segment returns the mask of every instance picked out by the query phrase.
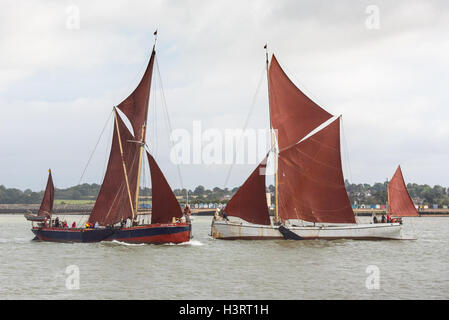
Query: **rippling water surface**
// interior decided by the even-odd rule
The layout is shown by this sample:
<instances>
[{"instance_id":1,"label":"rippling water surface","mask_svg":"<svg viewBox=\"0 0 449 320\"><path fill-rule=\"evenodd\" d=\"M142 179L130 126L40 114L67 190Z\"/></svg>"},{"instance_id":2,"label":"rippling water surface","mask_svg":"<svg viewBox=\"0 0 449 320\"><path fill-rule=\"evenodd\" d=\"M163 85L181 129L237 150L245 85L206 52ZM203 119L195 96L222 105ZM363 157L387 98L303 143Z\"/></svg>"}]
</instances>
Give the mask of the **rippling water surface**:
<instances>
[{"instance_id":1,"label":"rippling water surface","mask_svg":"<svg viewBox=\"0 0 449 320\"><path fill-rule=\"evenodd\" d=\"M189 243L178 245L131 245L118 242L107 242L88 244L70 244L32 241L33 236L29 224L21 215L0 215L0 299L449 299L449 217L406 218L404 223L407 234L417 236L417 241L356 241L348 240L326 241L317 240L305 241L226 241L213 239L209 236L211 217L193 217L193 238ZM367 289L367 278L374 275L366 272L369 265L379 269L379 289ZM67 289L66 283L73 274L67 267L75 264L79 269L79 289Z\"/></svg>"}]
</instances>

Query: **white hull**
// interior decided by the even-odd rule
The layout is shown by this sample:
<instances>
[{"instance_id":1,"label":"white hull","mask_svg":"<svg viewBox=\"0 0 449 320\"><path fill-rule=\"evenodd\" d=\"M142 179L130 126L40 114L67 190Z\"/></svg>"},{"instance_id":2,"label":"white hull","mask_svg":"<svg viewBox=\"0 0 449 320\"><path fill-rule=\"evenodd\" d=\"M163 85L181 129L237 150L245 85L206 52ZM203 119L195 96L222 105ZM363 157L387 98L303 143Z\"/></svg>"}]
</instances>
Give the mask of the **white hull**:
<instances>
[{"instance_id":1,"label":"white hull","mask_svg":"<svg viewBox=\"0 0 449 320\"><path fill-rule=\"evenodd\" d=\"M293 233L303 239L356 239L360 240L381 239L394 239L398 240L403 239L402 232L402 225L398 223L380 223L376 224L352 224L309 226L287 226L286 228Z\"/></svg>"},{"instance_id":2,"label":"white hull","mask_svg":"<svg viewBox=\"0 0 449 320\"><path fill-rule=\"evenodd\" d=\"M394 239L398 240L403 239L402 232L402 225L398 223L379 223L377 224L344 224L322 225L312 226L314 225L300 226L290 225L285 227L301 239L355 239L359 240L384 239ZM268 226L248 223L242 220L232 221L213 220L211 227L211 236L217 239L221 239L234 240L238 239L245 240L259 240L282 239L285 238L280 231L278 226Z\"/></svg>"},{"instance_id":3,"label":"white hull","mask_svg":"<svg viewBox=\"0 0 449 320\"><path fill-rule=\"evenodd\" d=\"M279 239L283 239L283 237L279 230L277 226L262 225L254 224L249 223L242 220L229 222L225 221L217 221L213 220L211 227L211 237L218 239L235 240L239 239L244 240L262 240Z\"/></svg>"}]
</instances>

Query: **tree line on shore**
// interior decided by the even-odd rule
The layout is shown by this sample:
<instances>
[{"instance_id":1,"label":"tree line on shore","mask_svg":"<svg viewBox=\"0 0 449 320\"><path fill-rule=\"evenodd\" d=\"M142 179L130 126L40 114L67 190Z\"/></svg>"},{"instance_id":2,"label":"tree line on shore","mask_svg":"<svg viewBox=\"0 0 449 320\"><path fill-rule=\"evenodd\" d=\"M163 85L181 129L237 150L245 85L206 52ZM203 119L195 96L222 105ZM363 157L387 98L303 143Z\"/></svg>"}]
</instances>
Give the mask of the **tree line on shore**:
<instances>
[{"instance_id":1,"label":"tree line on shore","mask_svg":"<svg viewBox=\"0 0 449 320\"><path fill-rule=\"evenodd\" d=\"M346 181L346 188L352 204L364 204L368 205L377 204L387 204L387 182L382 183L368 184L352 184ZM187 192L190 203L226 203L239 188L223 188L216 187L212 189L208 189L200 185L193 190L181 189L175 189L174 192L180 203L185 203ZM421 185L414 183L408 183L407 187L410 194L415 203L421 205L431 205L436 204L440 206L449 205L449 189L438 185L432 187L428 185ZM0 204L33 204L40 203L43 197L44 191L35 192L29 189L23 191L15 188L10 188L0 185ZM55 199L66 200L95 200L100 189L100 185L96 184L85 184L74 186L68 188L55 190ZM143 188L140 193L143 198L150 198L152 193L151 188ZM267 188L267 192L274 194L275 187L271 185Z\"/></svg>"}]
</instances>

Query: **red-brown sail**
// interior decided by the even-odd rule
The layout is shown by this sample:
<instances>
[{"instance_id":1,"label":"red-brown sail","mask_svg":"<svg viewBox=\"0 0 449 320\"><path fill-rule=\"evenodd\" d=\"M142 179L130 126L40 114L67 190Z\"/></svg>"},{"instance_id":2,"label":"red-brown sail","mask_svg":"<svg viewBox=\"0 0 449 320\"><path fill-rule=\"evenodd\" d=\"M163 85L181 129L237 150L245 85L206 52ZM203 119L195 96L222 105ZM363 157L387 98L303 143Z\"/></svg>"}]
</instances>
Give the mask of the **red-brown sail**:
<instances>
[{"instance_id":1,"label":"red-brown sail","mask_svg":"<svg viewBox=\"0 0 449 320\"><path fill-rule=\"evenodd\" d=\"M155 53L154 49L153 49L150 60L148 64L145 72L139 84L135 90L122 102L117 106L127 117L130 121L133 129L135 138L139 140L145 140L142 136L144 133L143 128L146 124L147 121L148 107L153 68Z\"/></svg>"},{"instance_id":2,"label":"red-brown sail","mask_svg":"<svg viewBox=\"0 0 449 320\"><path fill-rule=\"evenodd\" d=\"M147 152L148 159L150 168L152 189L152 208L151 223L172 223L172 217L181 218L183 214L180 206L173 192L154 158Z\"/></svg>"},{"instance_id":3,"label":"red-brown sail","mask_svg":"<svg viewBox=\"0 0 449 320\"><path fill-rule=\"evenodd\" d=\"M398 166L397 170L388 185L388 211L391 215L398 216L417 216L419 215L415 206L407 190L404 180L402 172L400 166Z\"/></svg>"},{"instance_id":4,"label":"red-brown sail","mask_svg":"<svg viewBox=\"0 0 449 320\"><path fill-rule=\"evenodd\" d=\"M122 120L120 116L116 113L118 128L114 126L113 138L108 165L104 179L97 199L89 218L89 222L93 223L97 222L101 225L111 225L116 223L123 219L133 218L133 208L131 205L127 187L123 165L124 160L128 177L128 181L130 186L131 199L135 198L138 170L138 152L140 145L134 142L135 138L130 132ZM123 161L120 150L120 141L121 140L123 151ZM120 139L119 141L119 133L120 131Z\"/></svg>"},{"instance_id":5,"label":"red-brown sail","mask_svg":"<svg viewBox=\"0 0 449 320\"><path fill-rule=\"evenodd\" d=\"M272 127L278 131L278 141L279 151L295 144L317 127L332 117L332 115L320 107L295 86L282 69L274 55L273 54L268 72L269 86L270 112Z\"/></svg>"},{"instance_id":6,"label":"red-brown sail","mask_svg":"<svg viewBox=\"0 0 449 320\"><path fill-rule=\"evenodd\" d=\"M54 198L54 186L51 173L51 170L49 170L49 174L46 187L44 194L44 196L39 209L37 216L44 216L51 217L52 212L53 208Z\"/></svg>"},{"instance_id":7,"label":"red-brown sail","mask_svg":"<svg viewBox=\"0 0 449 320\"><path fill-rule=\"evenodd\" d=\"M261 163L257 167L237 192L227 204L224 210L228 216L235 216L251 223L265 225L270 225L270 218L266 199L265 170L268 154Z\"/></svg>"},{"instance_id":8,"label":"red-brown sail","mask_svg":"<svg viewBox=\"0 0 449 320\"><path fill-rule=\"evenodd\" d=\"M293 219L299 219L312 222L335 223L355 223L355 219L348 195L345 188L341 162L340 145L340 119L337 119L321 130L299 143L280 152L278 173L279 181L279 214L282 220Z\"/></svg>"}]
</instances>

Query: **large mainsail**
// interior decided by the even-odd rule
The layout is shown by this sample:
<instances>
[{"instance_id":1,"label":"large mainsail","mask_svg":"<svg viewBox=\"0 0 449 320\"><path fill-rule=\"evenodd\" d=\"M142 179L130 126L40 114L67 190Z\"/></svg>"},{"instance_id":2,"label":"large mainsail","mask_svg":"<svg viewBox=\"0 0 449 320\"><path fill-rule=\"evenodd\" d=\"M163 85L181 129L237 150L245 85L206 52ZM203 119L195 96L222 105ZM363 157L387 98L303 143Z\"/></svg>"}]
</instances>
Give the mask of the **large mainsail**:
<instances>
[{"instance_id":1,"label":"large mainsail","mask_svg":"<svg viewBox=\"0 0 449 320\"><path fill-rule=\"evenodd\" d=\"M279 157L279 200L280 204L279 213L282 220L299 219L312 222L339 223L355 223L355 219L351 204L345 188L341 163L340 144L340 119L338 118L321 130L299 143L280 152Z\"/></svg>"},{"instance_id":2,"label":"large mainsail","mask_svg":"<svg viewBox=\"0 0 449 320\"><path fill-rule=\"evenodd\" d=\"M138 167L138 152L140 145L134 142L135 138L130 132L119 115L115 112L115 123L112 144L107 168L103 182L93 209L89 218L89 222L93 223L97 222L101 225L111 225L116 223L122 219L132 218L134 208L129 195L131 192L131 199L134 199L135 193L135 187L128 188L127 184L134 187L137 183ZM122 145L123 155L123 159L121 152L120 144ZM126 168L127 178L126 180L124 165Z\"/></svg>"},{"instance_id":3,"label":"large mainsail","mask_svg":"<svg viewBox=\"0 0 449 320\"><path fill-rule=\"evenodd\" d=\"M54 200L54 186L51 173L51 170L49 170L49 174L46 187L44 194L44 196L39 209L37 216L46 216L50 217L52 213Z\"/></svg>"},{"instance_id":4,"label":"large mainsail","mask_svg":"<svg viewBox=\"0 0 449 320\"><path fill-rule=\"evenodd\" d=\"M279 64L275 56L273 54L268 72L270 114L272 127L277 130L278 136L278 145L279 151L295 144L317 127L332 117L332 115L323 109L306 96L302 91L298 89L285 73Z\"/></svg>"},{"instance_id":5,"label":"large mainsail","mask_svg":"<svg viewBox=\"0 0 449 320\"><path fill-rule=\"evenodd\" d=\"M402 167L398 166L397 170L388 185L388 212L395 216L417 216L419 215L415 206L407 190L404 180L401 168Z\"/></svg>"},{"instance_id":6,"label":"large mainsail","mask_svg":"<svg viewBox=\"0 0 449 320\"><path fill-rule=\"evenodd\" d=\"M279 215L282 220L297 219L314 222L345 223L355 223L354 215L344 184L343 172L341 166L340 143L340 126L339 119L318 132L299 143L298 142L333 116L315 103L296 87L281 68L274 54L269 69L269 90L271 123L273 128L277 129L279 154L278 167L278 177Z\"/></svg>"},{"instance_id":7,"label":"large mainsail","mask_svg":"<svg viewBox=\"0 0 449 320\"><path fill-rule=\"evenodd\" d=\"M245 182L239 189L237 192L227 204L224 210L228 215L238 217L251 223L266 225L270 225L270 218L266 200L265 171L268 154L261 163L256 168Z\"/></svg>"},{"instance_id":8,"label":"large mainsail","mask_svg":"<svg viewBox=\"0 0 449 320\"><path fill-rule=\"evenodd\" d=\"M181 218L183 214L179 204L173 192L154 158L147 151L147 155L150 168L152 191L152 212L151 223L171 223L173 217L177 218Z\"/></svg>"},{"instance_id":9,"label":"large mainsail","mask_svg":"<svg viewBox=\"0 0 449 320\"><path fill-rule=\"evenodd\" d=\"M121 103L116 107L123 112L130 122L135 135L130 132L119 114L115 111L115 122L112 145L106 174L95 205L89 218L89 222L94 223L98 221L100 225L111 225L123 220L136 218L138 206L139 179L143 148L145 143L145 135L152 75L155 56L154 47L146 70L137 88ZM172 217L181 218L182 212L176 198L153 157L148 153L152 185L152 223L171 223Z\"/></svg>"},{"instance_id":10,"label":"large mainsail","mask_svg":"<svg viewBox=\"0 0 449 320\"><path fill-rule=\"evenodd\" d=\"M148 108L155 53L154 47L149 62L142 78L135 90L124 100L116 108L122 111L130 122L134 132L134 135L130 132L116 111L115 116L116 122L114 128L113 140L106 174L96 202L92 212L89 218L89 222L94 223L98 221L101 225L113 224L123 219L134 218L137 213L139 185L139 178L143 145L136 142L140 141L144 144L145 138L145 129L147 120Z\"/></svg>"}]
</instances>

